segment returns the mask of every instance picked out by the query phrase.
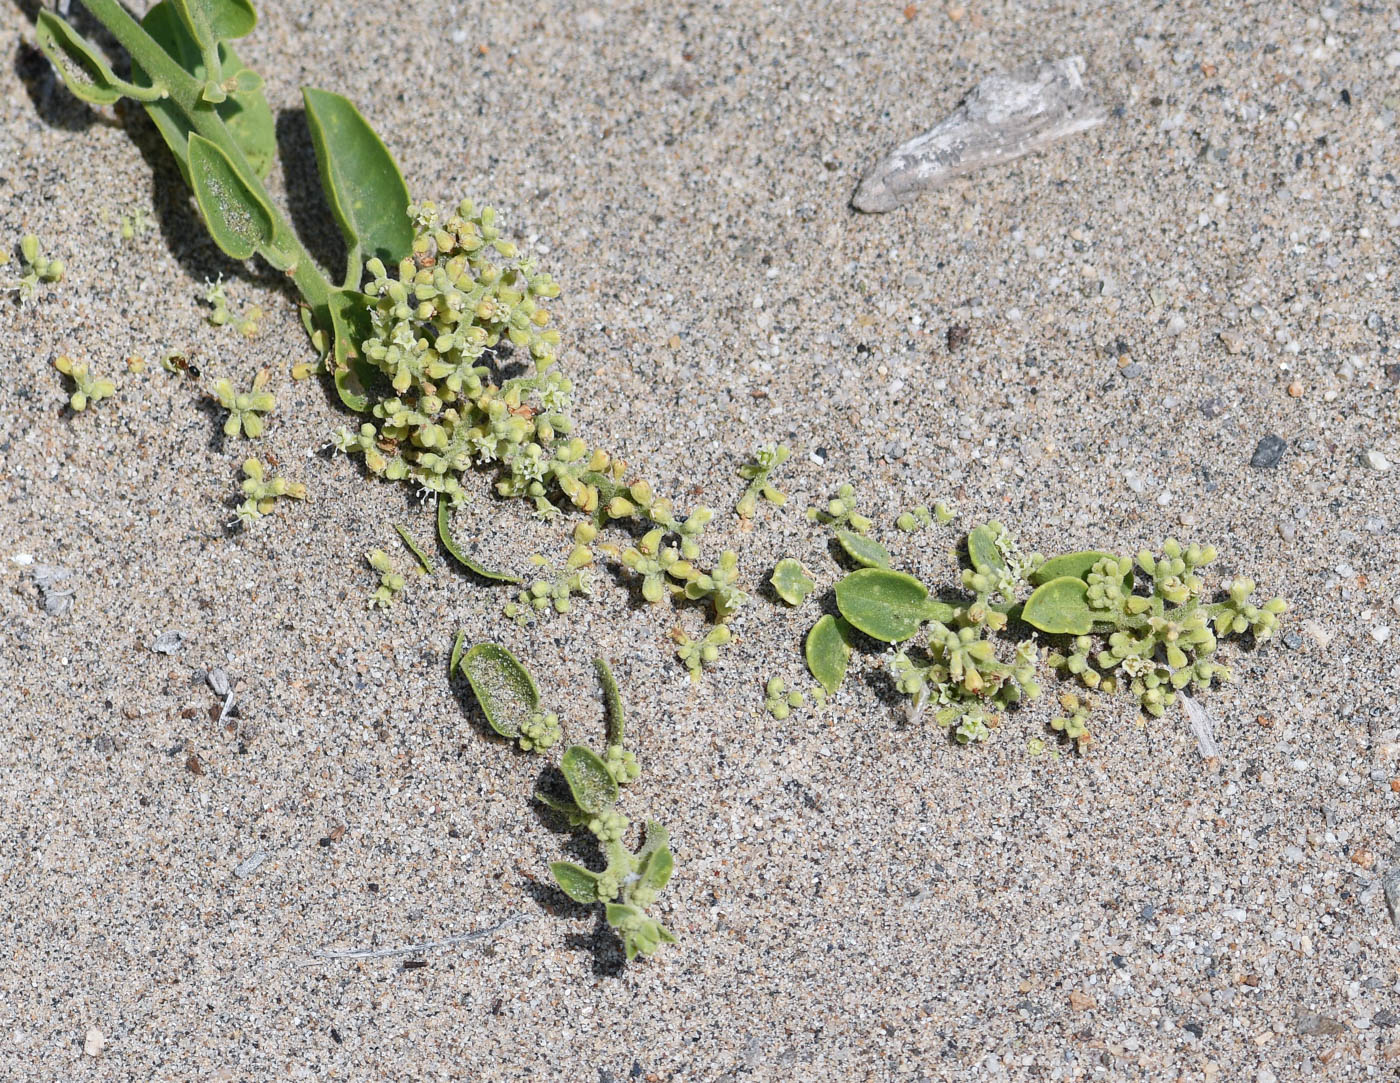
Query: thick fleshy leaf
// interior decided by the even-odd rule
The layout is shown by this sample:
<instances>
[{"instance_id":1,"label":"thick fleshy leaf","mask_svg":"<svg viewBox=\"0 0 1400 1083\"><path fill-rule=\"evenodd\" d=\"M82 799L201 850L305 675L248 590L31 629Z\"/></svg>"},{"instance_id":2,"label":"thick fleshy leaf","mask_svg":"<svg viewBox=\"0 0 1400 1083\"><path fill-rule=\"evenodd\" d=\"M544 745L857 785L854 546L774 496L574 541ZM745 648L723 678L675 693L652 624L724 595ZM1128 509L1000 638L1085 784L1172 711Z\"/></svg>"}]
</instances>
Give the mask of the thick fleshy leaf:
<instances>
[{"instance_id":1,"label":"thick fleshy leaf","mask_svg":"<svg viewBox=\"0 0 1400 1083\"><path fill-rule=\"evenodd\" d=\"M439 538L453 559L478 576L489 580L520 584L520 578L509 573L488 569L474 560L459 548L450 531L451 505L449 498L440 495L438 499L437 522Z\"/></svg>"},{"instance_id":2,"label":"thick fleshy leaf","mask_svg":"<svg viewBox=\"0 0 1400 1083\"><path fill-rule=\"evenodd\" d=\"M1033 585L1039 586L1061 577L1070 576L1084 581L1095 563L1103 559L1114 557L1114 554L1099 551L1083 551L1057 556L1047 561L1031 574L1030 580ZM1124 586L1130 593L1134 583L1134 575L1131 569L1124 577Z\"/></svg>"},{"instance_id":3,"label":"thick fleshy leaf","mask_svg":"<svg viewBox=\"0 0 1400 1083\"><path fill-rule=\"evenodd\" d=\"M599 756L587 747L575 745L566 750L561 759L561 768L575 802L585 812L595 814L611 806L618 798L618 785Z\"/></svg>"},{"instance_id":4,"label":"thick fleshy leaf","mask_svg":"<svg viewBox=\"0 0 1400 1083\"><path fill-rule=\"evenodd\" d=\"M806 573L798 561L790 558L784 558L777 563L770 579L775 591L781 599L791 605L799 605L814 588L815 583Z\"/></svg>"},{"instance_id":5,"label":"thick fleshy leaf","mask_svg":"<svg viewBox=\"0 0 1400 1083\"><path fill-rule=\"evenodd\" d=\"M247 259L273 239L275 218L272 211L241 175L220 147L196 133L190 133L188 145L190 176L195 196L211 235L220 248L234 259Z\"/></svg>"},{"instance_id":6,"label":"thick fleshy leaf","mask_svg":"<svg viewBox=\"0 0 1400 1083\"><path fill-rule=\"evenodd\" d=\"M828 614L819 619L808 634L805 645L805 657L810 672L828 694L834 694L844 679L850 659L849 626L845 621Z\"/></svg>"},{"instance_id":7,"label":"thick fleshy leaf","mask_svg":"<svg viewBox=\"0 0 1400 1083\"><path fill-rule=\"evenodd\" d=\"M303 89L307 117L326 198L340 227L354 263L351 274L358 276L361 263L374 255L392 267L411 252L413 230L407 211L410 199L407 187L391 154L351 101L337 94L308 87Z\"/></svg>"},{"instance_id":8,"label":"thick fleshy leaf","mask_svg":"<svg viewBox=\"0 0 1400 1083\"><path fill-rule=\"evenodd\" d=\"M1082 579L1067 575L1051 580L1036 589L1023 606L1021 619L1042 631L1053 634L1083 635L1092 632L1093 616L1087 601L1087 585Z\"/></svg>"},{"instance_id":9,"label":"thick fleshy leaf","mask_svg":"<svg viewBox=\"0 0 1400 1083\"><path fill-rule=\"evenodd\" d=\"M203 46L245 36L255 28L257 20L256 13L249 0L171 0L182 20L196 42Z\"/></svg>"},{"instance_id":10,"label":"thick fleshy leaf","mask_svg":"<svg viewBox=\"0 0 1400 1083\"><path fill-rule=\"evenodd\" d=\"M594 658L595 672L603 689L607 727L607 745L612 746L622 746L625 736L625 713L618 686L609 666L603 657Z\"/></svg>"},{"instance_id":11,"label":"thick fleshy leaf","mask_svg":"<svg viewBox=\"0 0 1400 1083\"><path fill-rule=\"evenodd\" d=\"M665 828L654 822L648 821L645 845L638 855L640 859L637 872L642 884L658 892L665 887L671 877L674 867L674 858L669 848L667 834Z\"/></svg>"},{"instance_id":12,"label":"thick fleshy leaf","mask_svg":"<svg viewBox=\"0 0 1400 1083\"><path fill-rule=\"evenodd\" d=\"M236 88L214 107L259 178L267 178L277 157L275 122L261 87L261 78L245 66L231 45L223 44L218 47L223 77L236 81ZM207 77L200 48L168 0L161 0L142 18L142 26L180 67L201 83ZM190 129L181 110L169 99L146 104L147 109L188 179L186 143ZM150 77L134 61L133 77L139 84L150 85Z\"/></svg>"},{"instance_id":13,"label":"thick fleshy leaf","mask_svg":"<svg viewBox=\"0 0 1400 1083\"><path fill-rule=\"evenodd\" d=\"M945 623L953 619L955 607L928 598L927 588L913 576L887 569L867 568L849 574L836 584L837 605L842 615L855 629L884 642L899 642L914 636L923 621L936 620Z\"/></svg>"},{"instance_id":14,"label":"thick fleshy leaf","mask_svg":"<svg viewBox=\"0 0 1400 1083\"><path fill-rule=\"evenodd\" d=\"M461 659L461 670L468 680L490 726L503 737L514 738L519 734L520 728L539 705L539 691L531 675L507 648L484 641L472 647Z\"/></svg>"},{"instance_id":15,"label":"thick fleshy leaf","mask_svg":"<svg viewBox=\"0 0 1400 1083\"><path fill-rule=\"evenodd\" d=\"M575 901L584 904L591 904L598 901L598 874L576 864L565 861L558 861L550 864L550 871L556 883L565 894Z\"/></svg>"},{"instance_id":16,"label":"thick fleshy leaf","mask_svg":"<svg viewBox=\"0 0 1400 1083\"><path fill-rule=\"evenodd\" d=\"M1005 561L995 542L995 534L987 525L979 525L969 532L968 539L969 560L975 570L988 575L1006 571Z\"/></svg>"},{"instance_id":17,"label":"thick fleshy leaf","mask_svg":"<svg viewBox=\"0 0 1400 1083\"><path fill-rule=\"evenodd\" d=\"M348 290L335 290L329 295L327 305L331 320L333 339L332 376L339 396L344 405L357 412L364 413L369 409L369 398L366 389L373 381L376 370L363 355L360 345L370 334L368 303L364 295Z\"/></svg>"},{"instance_id":18,"label":"thick fleshy leaf","mask_svg":"<svg viewBox=\"0 0 1400 1083\"><path fill-rule=\"evenodd\" d=\"M874 540L846 529L838 529L835 533L838 542L844 551L859 565L869 568L889 568L891 561L891 555L883 545Z\"/></svg>"},{"instance_id":19,"label":"thick fleshy leaf","mask_svg":"<svg viewBox=\"0 0 1400 1083\"><path fill-rule=\"evenodd\" d=\"M55 66L69 91L82 100L95 104L112 104L124 96L119 88L120 83L99 51L63 20L47 10L40 10L36 20L36 40L42 52Z\"/></svg>"}]
</instances>

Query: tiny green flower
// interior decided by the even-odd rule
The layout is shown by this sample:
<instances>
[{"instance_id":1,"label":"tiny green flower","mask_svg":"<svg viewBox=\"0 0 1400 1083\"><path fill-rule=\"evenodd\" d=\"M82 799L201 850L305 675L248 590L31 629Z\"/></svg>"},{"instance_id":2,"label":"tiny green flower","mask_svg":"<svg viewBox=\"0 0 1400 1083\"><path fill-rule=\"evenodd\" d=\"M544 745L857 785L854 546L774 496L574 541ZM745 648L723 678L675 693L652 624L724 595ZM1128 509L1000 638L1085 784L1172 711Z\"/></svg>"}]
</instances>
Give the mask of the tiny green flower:
<instances>
[{"instance_id":1,"label":"tiny green flower","mask_svg":"<svg viewBox=\"0 0 1400 1083\"><path fill-rule=\"evenodd\" d=\"M238 520L246 529L254 522L271 511L277 499L284 498L303 500L308 496L305 484L290 482L281 477L267 478L261 462L251 457L244 461L242 468L245 478L242 484L242 490L246 498L237 511Z\"/></svg>"},{"instance_id":2,"label":"tiny green flower","mask_svg":"<svg viewBox=\"0 0 1400 1083\"><path fill-rule=\"evenodd\" d=\"M834 527L847 527L859 534L866 534L873 524L870 519L856 511L855 490L851 483L844 483L838 487L835 497L827 503L825 510L809 507L806 514L809 521L818 522Z\"/></svg>"},{"instance_id":3,"label":"tiny green flower","mask_svg":"<svg viewBox=\"0 0 1400 1083\"><path fill-rule=\"evenodd\" d=\"M758 448L752 461L741 466L738 472L741 477L749 480L749 484L736 506L736 512L742 520L751 520L757 512L758 501L760 497L777 506L783 506L787 496L770 483L770 477L774 470L791 456L790 450L782 445L766 445Z\"/></svg>"},{"instance_id":4,"label":"tiny green flower","mask_svg":"<svg viewBox=\"0 0 1400 1083\"><path fill-rule=\"evenodd\" d=\"M405 587L405 578L394 570L390 558L383 550L375 548L366 554L366 558L372 569L380 574L380 581L370 600L370 605L388 609ZM523 724L521 733L525 733Z\"/></svg>"},{"instance_id":5,"label":"tiny green flower","mask_svg":"<svg viewBox=\"0 0 1400 1083\"><path fill-rule=\"evenodd\" d=\"M231 412L223 427L223 432L230 437L245 435L249 438L256 438L264 432L265 422L261 415L271 412L276 406L275 396L264 389L271 378L271 371L264 367L254 376L251 391L236 394L229 380L221 379L215 384L214 395L221 406Z\"/></svg>"},{"instance_id":6,"label":"tiny green flower","mask_svg":"<svg viewBox=\"0 0 1400 1083\"><path fill-rule=\"evenodd\" d=\"M765 683L765 708L774 719L780 721L788 718L792 710L805 705L805 697L799 690L787 691L785 683L780 677L773 677Z\"/></svg>"},{"instance_id":7,"label":"tiny green flower","mask_svg":"<svg viewBox=\"0 0 1400 1083\"><path fill-rule=\"evenodd\" d=\"M85 362L78 362L66 355L62 355L54 360L54 366L59 372L73 379L75 390L68 400L73 411L82 412L91 404L114 395L117 386L110 379L94 377Z\"/></svg>"}]
</instances>

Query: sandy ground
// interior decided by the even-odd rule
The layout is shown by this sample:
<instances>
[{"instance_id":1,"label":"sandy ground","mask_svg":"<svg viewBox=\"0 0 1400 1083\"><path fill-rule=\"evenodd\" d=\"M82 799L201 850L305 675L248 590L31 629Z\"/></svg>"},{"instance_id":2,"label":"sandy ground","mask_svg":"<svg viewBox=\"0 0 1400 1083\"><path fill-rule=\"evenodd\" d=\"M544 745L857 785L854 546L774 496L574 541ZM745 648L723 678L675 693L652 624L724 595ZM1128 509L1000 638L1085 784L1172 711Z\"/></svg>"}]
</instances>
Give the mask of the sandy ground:
<instances>
[{"instance_id":1,"label":"sandy ground","mask_svg":"<svg viewBox=\"0 0 1400 1083\"><path fill-rule=\"evenodd\" d=\"M290 300L266 269L231 265L208 242L145 114L88 108L65 94L30 50L32 4L0 6L0 238L36 231L71 271L26 308L4 301L0 422L0 897L0 1078L18 1080L570 1079L574 1080L1381 1079L1400 1068L1400 940L1380 884L1396 855L1400 767L1400 471L1368 468L1367 451L1400 464L1399 21L1388 5L1174 5L676 3L273 4L241 51L263 74L292 164L273 178L318 251L338 259L312 171L297 87L309 82L356 98L422 197L490 201L565 289L556 310L584 434L635 461L659 489L720 508L709 550L735 545L754 588L782 555L801 558L823 588L796 615L761 596L735 622L740 642L697 687L670 656L675 613L645 608L612 576L572 615L523 630L500 617L503 595L439 566L389 612L368 611L367 548L383 546L408 570L393 522L431 538L430 510L321 449L344 413L320 385L287 378L309 354ZM1206 698L1219 720L1220 763L1205 765L1180 714L1144 724L1127 697L1103 703L1089 755L1030 754L1054 701L1012 715L987 747L954 748L932 722L907 727L875 654L864 655L833 705L774 723L761 705L767 676L808 688L798 647L839 569L802 510L849 478L901 564L938 585L954 582L953 528L901 536L889 523L914 502L955 500L961 527L997 515L1033 549L1139 548L1172 533L1221 546L1220 573L1246 573L1296 605L1284 642L1223 652L1238 680ZM601 726L589 658L613 659L646 769L623 808L671 827L678 874L656 909L682 944L628 966L602 920L548 887L546 865L568 846L528 800L541 765L490 737L444 664L457 628L515 649L581 740ZM857 216L846 203L869 161L935 122L986 72L1079 52L1112 114L1103 128L880 217ZM279 406L261 447L312 494L244 533L226 530L246 443L225 439L189 379L124 363L185 350L209 380L273 367ZM526 552L565 553L563 533L490 498L485 479L460 528L484 559L522 569ZM730 513L747 453L777 439L796 452L780 477L793 499L744 533ZM117 397L74 417L51 361L64 351L117 378ZM46 615L17 555L72 567L79 586L71 616ZM202 283L222 273L233 308L267 311L256 339L206 324ZM313 953L437 941L511 921L476 941L357 962ZM235 680L238 716L217 725L202 671L219 665ZM1288 442L1274 468L1249 465L1267 434ZM140 210L156 228L122 243L116 220ZM187 635L177 655L149 648L169 628Z\"/></svg>"}]
</instances>

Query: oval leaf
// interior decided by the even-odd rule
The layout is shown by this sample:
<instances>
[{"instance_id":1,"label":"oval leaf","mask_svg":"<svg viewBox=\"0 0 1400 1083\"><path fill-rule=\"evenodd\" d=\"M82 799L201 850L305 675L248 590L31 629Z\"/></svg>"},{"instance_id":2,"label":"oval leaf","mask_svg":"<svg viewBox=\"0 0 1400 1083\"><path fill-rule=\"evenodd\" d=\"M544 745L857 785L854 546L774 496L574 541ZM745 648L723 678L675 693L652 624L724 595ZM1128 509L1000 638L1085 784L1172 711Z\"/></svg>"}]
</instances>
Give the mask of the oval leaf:
<instances>
[{"instance_id":1,"label":"oval leaf","mask_svg":"<svg viewBox=\"0 0 1400 1083\"><path fill-rule=\"evenodd\" d=\"M508 650L494 643L484 642L471 647L461 659L461 670L468 680L489 724L497 733L509 738L517 737L522 724L539 705L539 691L531 675Z\"/></svg>"},{"instance_id":2,"label":"oval leaf","mask_svg":"<svg viewBox=\"0 0 1400 1083\"><path fill-rule=\"evenodd\" d=\"M369 399L365 388L373 382L376 371L363 355L359 345L370 335L368 303L364 295L348 290L335 290L329 296L327 306L331 321L333 340L332 374L341 402L351 409L362 414L369 409Z\"/></svg>"},{"instance_id":3,"label":"oval leaf","mask_svg":"<svg viewBox=\"0 0 1400 1083\"><path fill-rule=\"evenodd\" d=\"M231 45L219 46L222 71L226 79L235 80L236 88L215 109L258 177L266 179L277 156L275 123L257 75L245 66ZM168 0L161 0L142 18L141 25L171 58L197 82L204 82L206 75L202 51ZM190 129L186 115L172 99L147 103L146 108L175 156L188 182L187 140ZM153 80L133 60L133 80L140 85L149 86Z\"/></svg>"},{"instance_id":4,"label":"oval leaf","mask_svg":"<svg viewBox=\"0 0 1400 1083\"><path fill-rule=\"evenodd\" d=\"M556 883L565 894L575 901L584 904L591 904L598 901L598 874L571 862L559 861L550 864L550 871Z\"/></svg>"},{"instance_id":5,"label":"oval leaf","mask_svg":"<svg viewBox=\"0 0 1400 1083\"><path fill-rule=\"evenodd\" d=\"M668 882L674 869L674 858L668 846L662 844L648 851L639 864L637 871L641 884L656 891L662 890Z\"/></svg>"},{"instance_id":6,"label":"oval leaf","mask_svg":"<svg viewBox=\"0 0 1400 1083\"><path fill-rule=\"evenodd\" d=\"M1038 586L1060 577L1069 576L1087 581L1087 576L1095 563L1106 558L1115 558L1115 554L1098 551L1083 551L1056 556L1047 561L1030 575L1031 584ZM1124 578L1124 587L1131 593L1135 580L1131 568Z\"/></svg>"},{"instance_id":7,"label":"oval leaf","mask_svg":"<svg viewBox=\"0 0 1400 1083\"><path fill-rule=\"evenodd\" d=\"M575 745L566 750L561 759L561 768L576 804L585 812L595 814L611 806L618 798L618 785L599 756L586 747Z\"/></svg>"},{"instance_id":8,"label":"oval leaf","mask_svg":"<svg viewBox=\"0 0 1400 1083\"><path fill-rule=\"evenodd\" d=\"M809 670L828 694L835 694L844 679L851 653L848 635L849 624L831 615L824 615L811 629L805 642L805 656Z\"/></svg>"},{"instance_id":9,"label":"oval leaf","mask_svg":"<svg viewBox=\"0 0 1400 1083\"><path fill-rule=\"evenodd\" d=\"M61 18L46 10L40 10L36 20L36 38L40 49L58 71L68 90L81 100L100 105L112 104L124 96L118 88L119 81L99 52Z\"/></svg>"},{"instance_id":10,"label":"oval leaf","mask_svg":"<svg viewBox=\"0 0 1400 1083\"><path fill-rule=\"evenodd\" d=\"M1036 589L1023 606L1021 619L1042 631L1053 634L1085 635L1092 631L1093 617L1087 601L1087 584L1079 578L1066 575L1051 580Z\"/></svg>"},{"instance_id":11,"label":"oval leaf","mask_svg":"<svg viewBox=\"0 0 1400 1083\"><path fill-rule=\"evenodd\" d=\"M452 536L450 529L451 505L448 497L440 495L438 499L437 522L439 537L443 545L454 559L476 575L489 580L520 584L521 578L505 572L494 571L484 567L460 550Z\"/></svg>"},{"instance_id":12,"label":"oval leaf","mask_svg":"<svg viewBox=\"0 0 1400 1083\"><path fill-rule=\"evenodd\" d=\"M220 248L234 259L242 260L251 257L259 248L272 240L274 229L274 214L241 175L220 147L196 133L190 133L188 145L190 175L195 196L211 235Z\"/></svg>"},{"instance_id":13,"label":"oval leaf","mask_svg":"<svg viewBox=\"0 0 1400 1083\"><path fill-rule=\"evenodd\" d=\"M814 588L815 583L805 572L799 562L789 557L778 562L770 579L775 591L782 600L793 606L800 605Z\"/></svg>"},{"instance_id":14,"label":"oval leaf","mask_svg":"<svg viewBox=\"0 0 1400 1083\"><path fill-rule=\"evenodd\" d=\"M173 0L174 5L186 27L201 46L209 46L214 43L245 36L255 28L257 19L256 13L249 0Z\"/></svg>"},{"instance_id":15,"label":"oval leaf","mask_svg":"<svg viewBox=\"0 0 1400 1083\"><path fill-rule=\"evenodd\" d=\"M840 546L856 563L868 568L888 568L891 562L891 555L885 547L876 541L846 529L838 529L835 533Z\"/></svg>"},{"instance_id":16,"label":"oval leaf","mask_svg":"<svg viewBox=\"0 0 1400 1083\"><path fill-rule=\"evenodd\" d=\"M942 603L930 603L926 587L913 576L885 569L867 568L851 573L838 582L835 589L838 607L842 615L852 626L875 639L892 643L911 638L924 620L938 619L930 610Z\"/></svg>"},{"instance_id":17,"label":"oval leaf","mask_svg":"<svg viewBox=\"0 0 1400 1083\"><path fill-rule=\"evenodd\" d=\"M376 255L391 268L411 252L414 231L406 210L411 200L400 171L385 145L350 101L340 95L307 87L302 90L325 196L345 238L351 262L350 284L357 285L364 260Z\"/></svg>"},{"instance_id":18,"label":"oval leaf","mask_svg":"<svg viewBox=\"0 0 1400 1083\"><path fill-rule=\"evenodd\" d=\"M987 525L980 525L970 531L967 539L968 545L969 560L975 570L982 573L994 575L1007 570L1003 556L996 545L994 532Z\"/></svg>"}]
</instances>

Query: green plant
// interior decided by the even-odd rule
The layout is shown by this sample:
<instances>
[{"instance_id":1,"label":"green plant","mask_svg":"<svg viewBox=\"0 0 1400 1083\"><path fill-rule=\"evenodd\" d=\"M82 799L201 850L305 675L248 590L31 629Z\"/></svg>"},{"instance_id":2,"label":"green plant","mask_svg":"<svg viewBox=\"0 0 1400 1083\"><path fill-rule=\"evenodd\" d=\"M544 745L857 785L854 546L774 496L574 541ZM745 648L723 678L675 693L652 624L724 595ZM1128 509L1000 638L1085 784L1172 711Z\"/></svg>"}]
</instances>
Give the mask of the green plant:
<instances>
[{"instance_id":1,"label":"green plant","mask_svg":"<svg viewBox=\"0 0 1400 1083\"><path fill-rule=\"evenodd\" d=\"M380 574L379 584L372 595L369 603L372 607L389 608L395 601L406 585L403 575L395 571L388 555L381 549L376 548L366 553L366 559L372 569Z\"/></svg>"},{"instance_id":2,"label":"green plant","mask_svg":"<svg viewBox=\"0 0 1400 1083\"><path fill-rule=\"evenodd\" d=\"M258 459L250 457L241 465L245 479L241 486L246 500L237 509L237 520L245 528L251 527L254 522L271 511L278 499L285 498L305 500L308 493L304 484L290 482L281 477L267 478L262 464Z\"/></svg>"},{"instance_id":3,"label":"green plant","mask_svg":"<svg viewBox=\"0 0 1400 1083\"><path fill-rule=\"evenodd\" d=\"M76 387L68 402L74 411L80 412L86 410L87 406L114 395L117 387L110 379L94 377L85 362L78 362L66 355L62 355L54 360L54 367L62 374L71 378Z\"/></svg>"},{"instance_id":4,"label":"green plant","mask_svg":"<svg viewBox=\"0 0 1400 1083\"><path fill-rule=\"evenodd\" d=\"M828 503L824 510L809 506L806 514L809 521L819 522L836 527L847 526L858 534L866 534L872 526L871 520L856 511L855 492L854 486L849 483L843 483L838 488L835 496Z\"/></svg>"},{"instance_id":5,"label":"green plant","mask_svg":"<svg viewBox=\"0 0 1400 1083\"><path fill-rule=\"evenodd\" d=\"M214 389L214 396L222 408L231 411L223 426L224 434L231 437L244 435L250 439L261 436L265 428L264 415L271 412L276 406L275 396L265 389L271 377L270 369L264 368L255 373L250 392L236 393L230 381L226 379L217 380Z\"/></svg>"},{"instance_id":6,"label":"green plant","mask_svg":"<svg viewBox=\"0 0 1400 1083\"><path fill-rule=\"evenodd\" d=\"M815 583L806 573L799 562L790 558L785 558L777 563L770 579L776 593L783 601L793 606L800 605L815 587Z\"/></svg>"},{"instance_id":7,"label":"green plant","mask_svg":"<svg viewBox=\"0 0 1400 1083\"><path fill-rule=\"evenodd\" d=\"M41 283L55 284L61 281L66 269L64 261L56 258L50 259L42 255L40 243L36 235L28 234L22 237L19 248L21 258L20 277L17 282L0 288L18 293L21 302L29 299L36 293ZM0 264L9 263L8 252Z\"/></svg>"},{"instance_id":8,"label":"green plant","mask_svg":"<svg viewBox=\"0 0 1400 1083\"><path fill-rule=\"evenodd\" d=\"M524 626L551 610L560 614L571 612L573 595L586 596L592 592L592 577L589 567L593 561L593 552L585 545L579 544L574 547L566 561L563 571L551 579L539 578L520 590L513 601L507 603L503 608L504 614ZM531 562L541 567L548 565L544 558L536 554L531 557Z\"/></svg>"},{"instance_id":9,"label":"green plant","mask_svg":"<svg viewBox=\"0 0 1400 1083\"><path fill-rule=\"evenodd\" d=\"M422 574L430 576L433 572L432 566L427 555L404 526L400 524L394 524L395 530L399 535L401 539L419 563Z\"/></svg>"},{"instance_id":10,"label":"green plant","mask_svg":"<svg viewBox=\"0 0 1400 1083\"><path fill-rule=\"evenodd\" d=\"M204 301L210 305L211 310L206 319L212 326L222 326L228 322L230 316L227 304L227 297L223 287L222 276L216 282L208 283L204 296Z\"/></svg>"},{"instance_id":11,"label":"green plant","mask_svg":"<svg viewBox=\"0 0 1400 1083\"><path fill-rule=\"evenodd\" d=\"M1070 649L1049 654L1050 664L1105 692L1128 688L1146 713L1159 716L1185 686L1205 687L1230 673L1212 659L1220 637L1250 633L1261 643L1273 633L1287 605L1279 598L1260 605L1253 603L1254 582L1242 578L1223 583L1226 599L1210 605L1203 602L1204 583L1196 570L1216 558L1214 548L1167 541L1159 558L1143 551L1135 560L1095 551L1070 553L1047 560L1038 553L1024 557L1003 525L993 521L969 531L966 544L968 566L961 574L962 597L938 599L915 577L884 567L862 567L836 583L837 606L846 622L871 638L898 646L889 664L898 689L911 697L910 718L917 718L929 704L959 742L984 741L999 722L999 711L1040 694L1036 673L1041 653L1037 635L1072 637ZM828 616L808 635L808 667L830 693L844 671L844 658ZM1076 702L1053 727L1083 746L1088 743L1087 709ZM1020 635L1006 661L999 655L996 634L1015 630ZM1135 568L1149 579L1145 593L1137 593ZM909 647L922 630L924 647Z\"/></svg>"},{"instance_id":12,"label":"green plant","mask_svg":"<svg viewBox=\"0 0 1400 1083\"><path fill-rule=\"evenodd\" d=\"M792 710L805 705L805 696L798 690L788 691L782 677L772 677L765 683L765 708L775 720L782 721L789 717Z\"/></svg>"},{"instance_id":13,"label":"green plant","mask_svg":"<svg viewBox=\"0 0 1400 1083\"><path fill-rule=\"evenodd\" d=\"M606 745L602 757L585 745L570 745L558 761L567 789L567 795L538 791L535 799L561 815L571 828L588 830L601 848L606 866L599 872L569 861L554 861L549 868L557 886L576 902L587 905L603 902L607 923L621 935L628 960L651 955L664 943L676 943L674 935L646 912L670 879L674 864L665 827L648 820L642 845L634 852L625 842L631 823L616 807L621 787L638 779L641 770L633 753L625 747L625 721L619 689L606 662L600 658L593 663L603 690L607 712ZM542 753L557 744L560 734L557 715L540 711L540 694L533 678L509 651L493 643L479 643L461 656L460 665L491 727L502 736L516 740L524 751Z\"/></svg>"},{"instance_id":14,"label":"green plant","mask_svg":"<svg viewBox=\"0 0 1400 1083\"><path fill-rule=\"evenodd\" d=\"M946 503L936 502L931 513L927 506L919 505L912 509L903 512L897 517L895 526L906 533L913 533L931 526L936 521L941 525L947 525L954 517L954 512Z\"/></svg>"},{"instance_id":15,"label":"green plant","mask_svg":"<svg viewBox=\"0 0 1400 1083\"><path fill-rule=\"evenodd\" d=\"M680 555L661 597L713 600L715 619L722 622L746 599L730 556L708 571L699 565L701 536L713 513L702 507L682 516L643 479L628 478L625 464L574 435L568 406L573 384L556 362L560 334L550 328L547 304L560 290L504 237L493 210L466 202L444 215L430 202L412 204L397 163L365 120L344 97L307 87L302 93L325 196L346 241L348 263L336 284L315 264L262 184L276 158L275 126L257 75L244 64L230 43L252 31L256 17L248 0L161 0L137 23L116 0L93 0L86 9L132 57L132 80L119 80L96 49L53 13L41 10L36 23L38 41L76 96L101 104L130 96L146 108L178 162L216 244L237 261L257 255L289 278L304 299L303 322L344 405L366 417L353 431L343 427L334 436L340 450L361 455L372 474L406 482L455 506L466 500L462 477L480 467L495 469L498 496L524 498L546 519L571 506L598 527L639 521L662 535L649 559L667 549ZM493 370L515 349L533 364L525 375L501 378ZM539 612L541 596L532 582L519 613ZM555 583L545 583L545 608L567 599ZM240 430L258 426L255 408L237 411ZM461 563L490 580L513 580L459 557ZM215 313L230 317L217 285L210 289ZM785 457L775 448L759 469L769 470ZM601 547L620 561L618 546ZM440 515L440 535L451 537Z\"/></svg>"},{"instance_id":16,"label":"green plant","mask_svg":"<svg viewBox=\"0 0 1400 1083\"><path fill-rule=\"evenodd\" d=\"M749 484L737 503L736 512L741 519L750 520L755 516L760 497L779 507L786 503L786 495L771 484L770 477L774 470L791 456L790 450L784 445L766 445L758 448L752 461L741 466L738 472L741 477L749 480Z\"/></svg>"}]
</instances>

